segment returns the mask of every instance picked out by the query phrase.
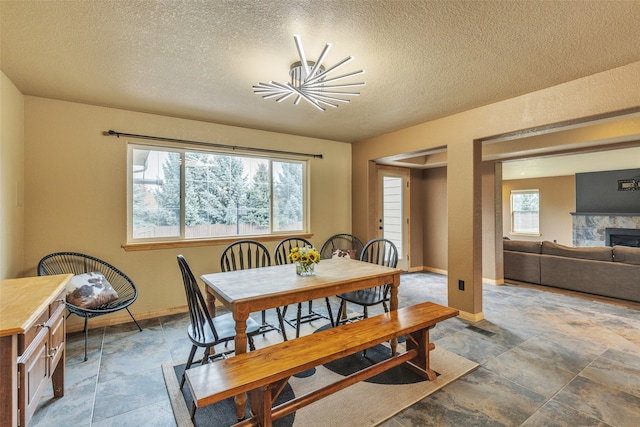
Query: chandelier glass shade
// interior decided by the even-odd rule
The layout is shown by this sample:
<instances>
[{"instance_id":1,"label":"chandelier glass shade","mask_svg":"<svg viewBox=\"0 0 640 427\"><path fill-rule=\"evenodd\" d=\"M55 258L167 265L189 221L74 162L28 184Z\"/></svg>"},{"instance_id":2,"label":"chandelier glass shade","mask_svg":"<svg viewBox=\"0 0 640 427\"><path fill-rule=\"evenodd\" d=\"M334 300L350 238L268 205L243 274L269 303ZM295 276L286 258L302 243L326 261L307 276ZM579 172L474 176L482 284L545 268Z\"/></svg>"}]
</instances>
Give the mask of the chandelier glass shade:
<instances>
[{"instance_id":1,"label":"chandelier glass shade","mask_svg":"<svg viewBox=\"0 0 640 427\"><path fill-rule=\"evenodd\" d=\"M354 59L350 56L327 68L322 64L331 46L330 42L326 44L317 61L307 61L299 35L294 35L294 39L300 60L291 64L289 74L291 78L290 82L282 83L271 81L267 83L259 83L253 86L254 93L261 95L265 99L275 98L276 102L281 102L294 95L294 104L298 104L303 99L320 110L324 111L326 106L337 108L337 102L350 103L348 96L359 96L359 92L344 90L353 87L364 86L365 82L349 83L340 82L344 79L364 73L364 69L340 75L330 76L328 75Z\"/></svg>"}]
</instances>

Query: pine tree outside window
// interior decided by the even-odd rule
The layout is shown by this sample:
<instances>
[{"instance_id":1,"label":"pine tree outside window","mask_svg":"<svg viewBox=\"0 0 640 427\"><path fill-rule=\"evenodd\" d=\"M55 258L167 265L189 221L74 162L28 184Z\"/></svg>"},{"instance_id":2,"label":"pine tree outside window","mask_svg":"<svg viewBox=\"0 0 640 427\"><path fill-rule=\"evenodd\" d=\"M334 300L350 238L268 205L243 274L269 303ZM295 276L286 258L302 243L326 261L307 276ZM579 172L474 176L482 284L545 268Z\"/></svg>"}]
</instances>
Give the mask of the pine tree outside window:
<instances>
[{"instance_id":1,"label":"pine tree outside window","mask_svg":"<svg viewBox=\"0 0 640 427\"><path fill-rule=\"evenodd\" d=\"M511 190L511 233L515 234L536 235L540 235L539 224L539 190Z\"/></svg>"},{"instance_id":2,"label":"pine tree outside window","mask_svg":"<svg viewBox=\"0 0 640 427\"><path fill-rule=\"evenodd\" d=\"M305 232L307 227L305 219L306 205L306 162L300 161L232 155L221 153L147 146L129 145L129 241L180 240L277 234L283 232Z\"/></svg>"}]
</instances>

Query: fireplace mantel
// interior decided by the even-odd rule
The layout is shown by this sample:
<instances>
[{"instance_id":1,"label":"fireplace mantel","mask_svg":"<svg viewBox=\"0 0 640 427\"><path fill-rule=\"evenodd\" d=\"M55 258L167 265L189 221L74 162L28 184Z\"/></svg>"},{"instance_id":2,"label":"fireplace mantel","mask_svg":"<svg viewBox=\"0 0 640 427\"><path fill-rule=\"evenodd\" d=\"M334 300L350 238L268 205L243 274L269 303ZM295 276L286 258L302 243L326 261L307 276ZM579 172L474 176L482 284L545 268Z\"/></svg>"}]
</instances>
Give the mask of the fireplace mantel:
<instances>
[{"instance_id":1,"label":"fireplace mantel","mask_svg":"<svg viewBox=\"0 0 640 427\"><path fill-rule=\"evenodd\" d=\"M599 212L571 212L569 213L573 216L628 216L632 217L636 216L640 216L640 212L638 213L621 213Z\"/></svg>"}]
</instances>

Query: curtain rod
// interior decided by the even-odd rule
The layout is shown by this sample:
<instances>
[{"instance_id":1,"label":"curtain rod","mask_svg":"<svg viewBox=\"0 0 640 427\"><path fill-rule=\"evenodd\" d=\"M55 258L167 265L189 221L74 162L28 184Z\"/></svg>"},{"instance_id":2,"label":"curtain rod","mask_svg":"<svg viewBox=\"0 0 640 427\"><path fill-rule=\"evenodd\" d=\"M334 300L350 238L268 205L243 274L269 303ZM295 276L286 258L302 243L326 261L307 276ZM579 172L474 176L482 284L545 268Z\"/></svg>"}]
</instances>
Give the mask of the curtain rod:
<instances>
[{"instance_id":1,"label":"curtain rod","mask_svg":"<svg viewBox=\"0 0 640 427\"><path fill-rule=\"evenodd\" d=\"M106 132L107 135L114 135L118 138L121 136L152 140L161 141L172 142L219 148L224 148L234 150L269 153L273 154L294 155L323 159L323 154L315 154L294 152L277 150L251 147L237 146L205 142L179 139L146 135L142 135L119 132L112 130Z\"/></svg>"}]
</instances>

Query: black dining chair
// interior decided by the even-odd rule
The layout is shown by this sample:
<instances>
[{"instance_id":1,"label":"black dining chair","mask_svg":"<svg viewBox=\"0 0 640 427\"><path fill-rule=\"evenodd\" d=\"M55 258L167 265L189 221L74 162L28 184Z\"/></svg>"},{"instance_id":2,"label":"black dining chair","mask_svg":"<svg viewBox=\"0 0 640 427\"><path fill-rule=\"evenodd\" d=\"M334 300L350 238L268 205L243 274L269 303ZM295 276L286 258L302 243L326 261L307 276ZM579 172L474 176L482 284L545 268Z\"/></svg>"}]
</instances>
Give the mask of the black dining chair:
<instances>
[{"instance_id":1,"label":"black dining chair","mask_svg":"<svg viewBox=\"0 0 640 427\"><path fill-rule=\"evenodd\" d=\"M384 311L389 312L388 304L390 284L383 284L376 287L339 294L340 304L337 319L337 323L344 323L355 320L368 317L368 307L382 304ZM395 268L398 261L398 252L394 243L389 240L382 238L370 240L363 248L360 259L362 261ZM352 318L343 318L345 307L345 302L352 303L363 307L363 315Z\"/></svg>"},{"instance_id":2,"label":"black dining chair","mask_svg":"<svg viewBox=\"0 0 640 427\"><path fill-rule=\"evenodd\" d=\"M221 272L234 271L271 266L271 257L267 248L259 242L248 239L244 239L232 243L225 248L221 256L220 263ZM262 322L260 328L260 332L264 333L274 330L281 332L285 341L287 340L283 317L280 307L276 308L279 326L277 327L266 320L266 310L261 310Z\"/></svg>"},{"instance_id":3,"label":"black dining chair","mask_svg":"<svg viewBox=\"0 0 640 427\"><path fill-rule=\"evenodd\" d=\"M205 364L219 357L224 357L235 350L226 350L216 353L215 346L220 344L235 340L235 321L230 313L212 317L209 312L206 303L195 278L186 260L183 255L178 255L177 259L182 276L189 310L190 322L188 329L188 336L192 343L192 347L185 368L185 372L195 363ZM260 326L250 316L247 320L247 327L246 332L250 350L255 350L253 337L259 332ZM195 354L198 348L204 348L204 353L201 360L194 362ZM183 373L180 383L180 389L182 389L185 381L185 374ZM195 410L192 406L192 415Z\"/></svg>"},{"instance_id":4,"label":"black dining chair","mask_svg":"<svg viewBox=\"0 0 640 427\"><path fill-rule=\"evenodd\" d=\"M286 323L296 329L296 338L300 337L300 327L302 323L306 323L321 319L329 319L332 325L334 323L331 309L329 299L325 298L329 317L313 310L313 301L308 301L308 310L306 314L302 315L302 303L297 303L297 314L296 318L287 319L286 314L288 306L285 306L282 311L282 315ZM308 240L298 237L291 237L283 240L278 243L274 250L274 259L276 265L281 265L294 263L288 256L292 248L297 247L313 246Z\"/></svg>"},{"instance_id":5,"label":"black dining chair","mask_svg":"<svg viewBox=\"0 0 640 427\"><path fill-rule=\"evenodd\" d=\"M66 305L69 315L74 314L84 318L84 333L85 337L84 350L84 361L87 361L88 331L88 319L126 309L131 318L141 332L142 329L130 311L128 307L136 301L138 294L137 288L133 281L124 273L114 266L93 256L75 252L56 252L43 257L39 262L37 270L39 276L62 274L86 275L92 273L100 273L115 292L114 298L92 307L80 306L69 301L68 295ZM99 286L104 289L103 284Z\"/></svg>"},{"instance_id":6,"label":"black dining chair","mask_svg":"<svg viewBox=\"0 0 640 427\"><path fill-rule=\"evenodd\" d=\"M359 260L364 246L360 239L355 236L356 235L345 233L336 234L328 238L323 245L320 252L321 259L330 259L336 257L344 257L348 256L349 258Z\"/></svg>"}]
</instances>

